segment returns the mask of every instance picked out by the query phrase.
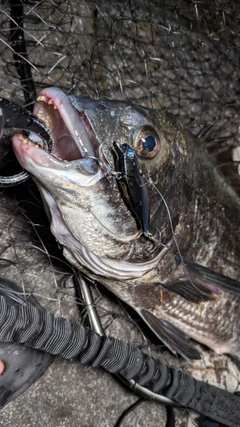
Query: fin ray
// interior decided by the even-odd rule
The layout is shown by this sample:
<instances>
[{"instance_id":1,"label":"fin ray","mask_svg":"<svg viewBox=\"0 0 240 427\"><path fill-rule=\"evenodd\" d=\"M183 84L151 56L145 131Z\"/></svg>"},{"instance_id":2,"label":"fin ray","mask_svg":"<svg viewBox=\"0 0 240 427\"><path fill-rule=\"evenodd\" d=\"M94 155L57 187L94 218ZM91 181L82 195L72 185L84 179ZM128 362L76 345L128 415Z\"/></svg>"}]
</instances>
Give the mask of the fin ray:
<instances>
[{"instance_id":1,"label":"fin ray","mask_svg":"<svg viewBox=\"0 0 240 427\"><path fill-rule=\"evenodd\" d=\"M138 311L140 315L146 323L158 338L175 354L177 353L181 355L185 358L192 359L201 359L201 355L194 345L187 336L187 335L167 321L156 317L156 316L146 309L143 308Z\"/></svg>"},{"instance_id":2,"label":"fin ray","mask_svg":"<svg viewBox=\"0 0 240 427\"><path fill-rule=\"evenodd\" d=\"M209 289L205 287L200 284L197 284L192 281L183 279L179 278L181 279L171 282L171 281L161 284L170 291L171 291L181 296L187 300L191 302L198 303L205 301L211 300L215 298L215 294Z\"/></svg>"},{"instance_id":3,"label":"fin ray","mask_svg":"<svg viewBox=\"0 0 240 427\"><path fill-rule=\"evenodd\" d=\"M240 282L231 278L216 272L206 267L202 266L187 259L182 256L182 260L178 254L175 257L177 264L180 264L183 259L184 265L185 265L190 278L194 284L194 285L199 286L199 285L213 292L217 293L217 288L221 289L230 293L237 296L240 296Z\"/></svg>"}]
</instances>

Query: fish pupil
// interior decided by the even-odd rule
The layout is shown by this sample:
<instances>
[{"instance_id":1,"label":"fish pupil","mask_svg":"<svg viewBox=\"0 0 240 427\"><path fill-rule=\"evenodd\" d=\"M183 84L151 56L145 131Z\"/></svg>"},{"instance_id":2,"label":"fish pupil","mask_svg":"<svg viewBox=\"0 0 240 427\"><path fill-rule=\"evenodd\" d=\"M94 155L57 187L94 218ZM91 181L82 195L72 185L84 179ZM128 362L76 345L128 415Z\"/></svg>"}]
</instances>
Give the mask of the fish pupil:
<instances>
[{"instance_id":1,"label":"fish pupil","mask_svg":"<svg viewBox=\"0 0 240 427\"><path fill-rule=\"evenodd\" d=\"M142 138L142 145L143 149L149 151L149 152L153 151L156 146L156 138L155 140L154 136L150 135L145 138Z\"/></svg>"}]
</instances>

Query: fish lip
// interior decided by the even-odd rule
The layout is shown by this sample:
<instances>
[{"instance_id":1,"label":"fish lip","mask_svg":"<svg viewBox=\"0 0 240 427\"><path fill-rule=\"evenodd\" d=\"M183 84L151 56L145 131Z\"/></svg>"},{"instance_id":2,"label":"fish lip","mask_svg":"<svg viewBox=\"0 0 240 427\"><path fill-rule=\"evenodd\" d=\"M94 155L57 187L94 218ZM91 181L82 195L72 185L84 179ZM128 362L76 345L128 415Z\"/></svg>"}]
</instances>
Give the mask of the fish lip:
<instances>
[{"instance_id":1,"label":"fish lip","mask_svg":"<svg viewBox=\"0 0 240 427\"><path fill-rule=\"evenodd\" d=\"M93 130L85 112L78 112L71 102L70 98L57 88L46 88L41 91L34 106L34 114L43 120L50 129L54 135L55 144L51 154L56 160L62 164L70 163L72 166L79 167L80 171L86 174L95 175L98 171L99 167L98 158L100 144Z\"/></svg>"}]
</instances>

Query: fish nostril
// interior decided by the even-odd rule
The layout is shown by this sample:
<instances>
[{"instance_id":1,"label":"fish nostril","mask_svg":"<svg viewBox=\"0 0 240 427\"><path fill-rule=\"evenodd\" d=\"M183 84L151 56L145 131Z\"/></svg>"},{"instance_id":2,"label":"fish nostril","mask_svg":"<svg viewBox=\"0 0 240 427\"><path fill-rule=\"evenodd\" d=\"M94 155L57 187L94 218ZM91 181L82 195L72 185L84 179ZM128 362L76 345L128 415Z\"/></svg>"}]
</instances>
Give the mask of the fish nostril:
<instances>
[{"instance_id":1,"label":"fish nostril","mask_svg":"<svg viewBox=\"0 0 240 427\"><path fill-rule=\"evenodd\" d=\"M5 361L1 360L0 361L0 375L2 375L6 372L7 368L7 365Z\"/></svg>"}]
</instances>

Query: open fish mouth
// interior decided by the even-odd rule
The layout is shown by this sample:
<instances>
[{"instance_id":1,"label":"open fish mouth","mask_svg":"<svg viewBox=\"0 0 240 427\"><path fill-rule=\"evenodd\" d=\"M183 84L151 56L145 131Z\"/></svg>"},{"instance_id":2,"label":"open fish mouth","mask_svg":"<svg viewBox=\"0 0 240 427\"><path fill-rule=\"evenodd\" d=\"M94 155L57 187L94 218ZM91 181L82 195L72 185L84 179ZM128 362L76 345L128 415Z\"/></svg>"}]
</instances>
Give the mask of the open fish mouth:
<instances>
[{"instance_id":1,"label":"open fish mouth","mask_svg":"<svg viewBox=\"0 0 240 427\"><path fill-rule=\"evenodd\" d=\"M15 153L21 165L32 174L40 190L51 225L51 231L63 248L64 254L71 263L81 269L86 269L98 276L123 280L141 277L147 272L156 267L165 252L158 249L152 253L152 243L146 242L148 258L144 259L138 251L134 260L129 257L134 253L135 243L141 234L137 228L135 220L123 201L118 189L114 177L109 177L109 169L112 157L108 131L102 132L103 125L99 132L94 115L96 102L83 99L79 100L75 109L74 100L64 94L59 88L48 88L41 91L34 108L34 114L42 120L51 129L54 139L54 146L51 153L46 152L42 148L40 139L32 134L27 138L20 134L13 136L13 145ZM140 248L145 253L145 240ZM100 114L97 110L97 120L101 122ZM99 102L99 110L105 106ZM109 112L108 105L105 110Z\"/></svg>"},{"instance_id":2,"label":"open fish mouth","mask_svg":"<svg viewBox=\"0 0 240 427\"><path fill-rule=\"evenodd\" d=\"M75 109L68 96L63 93L60 89L54 88L46 88L40 92L34 107L34 114L43 121L52 132L54 139L54 146L52 152L48 153L42 149L41 139L31 132L28 138L20 134L14 136L13 143L17 157L20 157L20 163L23 164L26 160L32 157L37 164L49 168L63 170L76 169L81 173L93 177L99 172L99 148L100 144L84 111L80 112ZM31 172L31 160L24 167ZM24 150L28 152L28 156L22 156L20 152ZM42 153L36 151L40 148ZM97 179L101 178L98 175Z\"/></svg>"}]
</instances>

